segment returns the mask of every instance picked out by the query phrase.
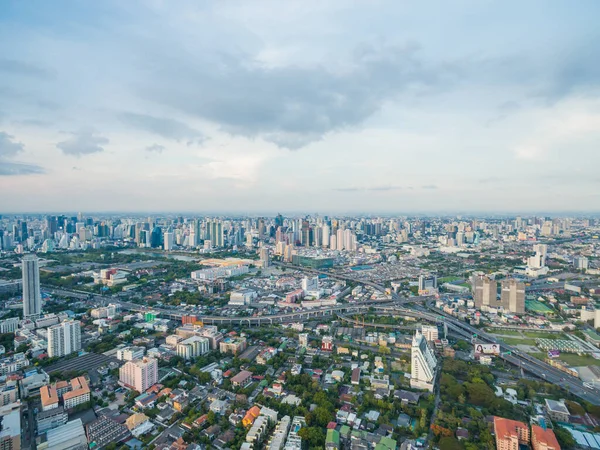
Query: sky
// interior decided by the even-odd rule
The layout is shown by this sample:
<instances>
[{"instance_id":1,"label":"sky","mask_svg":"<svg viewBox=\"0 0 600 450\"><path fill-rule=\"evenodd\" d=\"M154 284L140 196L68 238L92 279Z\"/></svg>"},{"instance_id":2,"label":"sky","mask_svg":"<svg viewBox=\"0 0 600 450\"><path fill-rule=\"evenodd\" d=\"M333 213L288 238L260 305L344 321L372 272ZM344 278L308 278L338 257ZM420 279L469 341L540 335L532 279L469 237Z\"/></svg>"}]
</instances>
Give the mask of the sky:
<instances>
[{"instance_id":1,"label":"sky","mask_svg":"<svg viewBox=\"0 0 600 450\"><path fill-rule=\"evenodd\" d=\"M220 212L293 211L320 212L470 212L600 211L600 4L597 0L559 1L536 0L326 1L123 1L5 0L0 4L0 212L124 211Z\"/></svg>"}]
</instances>

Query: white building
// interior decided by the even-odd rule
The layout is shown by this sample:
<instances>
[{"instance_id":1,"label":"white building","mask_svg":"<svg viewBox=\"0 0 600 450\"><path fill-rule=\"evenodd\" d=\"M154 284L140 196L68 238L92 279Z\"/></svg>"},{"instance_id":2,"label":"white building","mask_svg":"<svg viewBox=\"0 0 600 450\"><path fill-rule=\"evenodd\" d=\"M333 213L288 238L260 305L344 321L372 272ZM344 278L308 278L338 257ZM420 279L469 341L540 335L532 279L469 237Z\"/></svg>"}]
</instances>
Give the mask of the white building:
<instances>
[{"instance_id":1,"label":"white building","mask_svg":"<svg viewBox=\"0 0 600 450\"><path fill-rule=\"evenodd\" d=\"M169 251L173 249L174 245L174 236L172 232L165 232L164 235L164 249L165 251Z\"/></svg>"},{"instance_id":2,"label":"white building","mask_svg":"<svg viewBox=\"0 0 600 450\"><path fill-rule=\"evenodd\" d=\"M428 345L425 337L420 331L416 331L412 341L411 362L411 387L433 391L437 361L431 349Z\"/></svg>"},{"instance_id":3,"label":"white building","mask_svg":"<svg viewBox=\"0 0 600 450\"><path fill-rule=\"evenodd\" d=\"M232 306L244 306L249 304L259 296L256 291L249 289L241 289L232 292L228 304Z\"/></svg>"},{"instance_id":4,"label":"white building","mask_svg":"<svg viewBox=\"0 0 600 450\"><path fill-rule=\"evenodd\" d=\"M421 328L421 332L427 341L430 342L434 341L438 339L439 339L439 331L437 326L435 325L423 325Z\"/></svg>"},{"instance_id":5,"label":"white building","mask_svg":"<svg viewBox=\"0 0 600 450\"><path fill-rule=\"evenodd\" d=\"M304 277L302 280L302 289L305 293L308 291L314 291L318 290L319 286L318 277Z\"/></svg>"},{"instance_id":6,"label":"white building","mask_svg":"<svg viewBox=\"0 0 600 450\"><path fill-rule=\"evenodd\" d=\"M0 320L0 333L4 334L7 333L12 333L16 331L18 327L20 321L18 317L13 317L15 318L10 318L2 320Z\"/></svg>"},{"instance_id":7,"label":"white building","mask_svg":"<svg viewBox=\"0 0 600 450\"><path fill-rule=\"evenodd\" d=\"M39 274L39 262L37 256L34 254L26 254L22 260L22 274L23 296L23 308L24 318L26 319L39 316L41 313L41 296Z\"/></svg>"},{"instance_id":8,"label":"white building","mask_svg":"<svg viewBox=\"0 0 600 450\"><path fill-rule=\"evenodd\" d=\"M49 357L58 357L67 355L81 350L81 336L80 321L69 320L62 323L49 327L47 332L48 340L48 353Z\"/></svg>"},{"instance_id":9,"label":"white building","mask_svg":"<svg viewBox=\"0 0 600 450\"><path fill-rule=\"evenodd\" d=\"M207 338L198 336L193 336L189 338L182 341L177 344L177 355L187 360L203 355L209 352L210 348L209 340Z\"/></svg>"},{"instance_id":10,"label":"white building","mask_svg":"<svg viewBox=\"0 0 600 450\"><path fill-rule=\"evenodd\" d=\"M145 347L137 346L131 346L127 347L117 350L117 359L124 361L131 361L137 359L143 359L145 352Z\"/></svg>"}]
</instances>

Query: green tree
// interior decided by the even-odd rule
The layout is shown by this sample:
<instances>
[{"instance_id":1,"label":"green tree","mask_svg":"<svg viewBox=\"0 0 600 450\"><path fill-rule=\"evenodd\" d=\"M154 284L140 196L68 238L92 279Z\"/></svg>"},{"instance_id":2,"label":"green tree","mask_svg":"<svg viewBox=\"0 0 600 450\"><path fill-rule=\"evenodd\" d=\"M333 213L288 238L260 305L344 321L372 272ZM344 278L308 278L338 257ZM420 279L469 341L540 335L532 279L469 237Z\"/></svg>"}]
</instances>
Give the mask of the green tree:
<instances>
[{"instance_id":1,"label":"green tree","mask_svg":"<svg viewBox=\"0 0 600 450\"><path fill-rule=\"evenodd\" d=\"M440 450L463 450L463 446L462 445L455 437L451 436L449 437L442 437L439 442L439 446Z\"/></svg>"}]
</instances>

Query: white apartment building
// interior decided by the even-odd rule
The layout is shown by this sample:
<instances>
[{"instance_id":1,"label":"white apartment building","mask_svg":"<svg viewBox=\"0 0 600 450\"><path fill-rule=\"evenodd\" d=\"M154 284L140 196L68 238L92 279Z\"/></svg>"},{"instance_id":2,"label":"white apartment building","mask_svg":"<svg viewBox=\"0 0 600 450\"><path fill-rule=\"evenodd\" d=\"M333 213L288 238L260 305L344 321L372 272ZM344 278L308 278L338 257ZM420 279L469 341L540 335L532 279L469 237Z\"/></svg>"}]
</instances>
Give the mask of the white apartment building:
<instances>
[{"instance_id":1,"label":"white apartment building","mask_svg":"<svg viewBox=\"0 0 600 450\"><path fill-rule=\"evenodd\" d=\"M428 345L425 337L420 331L416 331L412 341L411 362L411 387L426 390L433 391L437 361L431 349Z\"/></svg>"},{"instance_id":2,"label":"white apartment building","mask_svg":"<svg viewBox=\"0 0 600 450\"><path fill-rule=\"evenodd\" d=\"M186 360L192 359L205 354L209 352L210 348L209 340L207 338L198 336L193 336L189 338L182 341L177 344L177 355L181 357Z\"/></svg>"},{"instance_id":3,"label":"white apartment building","mask_svg":"<svg viewBox=\"0 0 600 450\"><path fill-rule=\"evenodd\" d=\"M47 332L48 342L48 353L49 357L58 357L67 355L81 350L81 336L80 321L69 320L59 324L49 327Z\"/></svg>"}]
</instances>

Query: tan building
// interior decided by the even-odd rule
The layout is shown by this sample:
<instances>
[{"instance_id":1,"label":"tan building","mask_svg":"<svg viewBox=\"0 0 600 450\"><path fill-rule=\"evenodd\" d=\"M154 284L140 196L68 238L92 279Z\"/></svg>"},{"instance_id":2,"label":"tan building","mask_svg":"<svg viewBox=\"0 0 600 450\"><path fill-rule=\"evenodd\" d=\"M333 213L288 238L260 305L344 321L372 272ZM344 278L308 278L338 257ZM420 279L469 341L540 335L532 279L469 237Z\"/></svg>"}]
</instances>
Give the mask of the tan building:
<instances>
[{"instance_id":1,"label":"tan building","mask_svg":"<svg viewBox=\"0 0 600 450\"><path fill-rule=\"evenodd\" d=\"M501 304L504 310L516 314L521 314L525 313L525 284L514 279L507 279L501 281Z\"/></svg>"},{"instance_id":2,"label":"tan building","mask_svg":"<svg viewBox=\"0 0 600 450\"><path fill-rule=\"evenodd\" d=\"M473 275L471 280L472 284L473 297L474 299L476 308L481 309L484 307L498 307L497 296L497 282L485 275Z\"/></svg>"},{"instance_id":3,"label":"tan building","mask_svg":"<svg viewBox=\"0 0 600 450\"><path fill-rule=\"evenodd\" d=\"M58 408L59 404L59 399L56 388L50 385L45 385L40 388L40 392L42 408L42 411L48 411L52 409Z\"/></svg>"},{"instance_id":4,"label":"tan building","mask_svg":"<svg viewBox=\"0 0 600 450\"><path fill-rule=\"evenodd\" d=\"M519 444L529 444L529 426L522 422L498 417L494 417L494 429L496 440L496 450L519 450Z\"/></svg>"},{"instance_id":5,"label":"tan building","mask_svg":"<svg viewBox=\"0 0 600 450\"><path fill-rule=\"evenodd\" d=\"M534 450L560 450L560 446L553 431L548 429L545 429L537 425L532 425L531 430L531 443Z\"/></svg>"}]
</instances>

